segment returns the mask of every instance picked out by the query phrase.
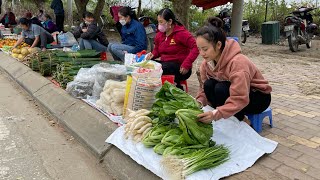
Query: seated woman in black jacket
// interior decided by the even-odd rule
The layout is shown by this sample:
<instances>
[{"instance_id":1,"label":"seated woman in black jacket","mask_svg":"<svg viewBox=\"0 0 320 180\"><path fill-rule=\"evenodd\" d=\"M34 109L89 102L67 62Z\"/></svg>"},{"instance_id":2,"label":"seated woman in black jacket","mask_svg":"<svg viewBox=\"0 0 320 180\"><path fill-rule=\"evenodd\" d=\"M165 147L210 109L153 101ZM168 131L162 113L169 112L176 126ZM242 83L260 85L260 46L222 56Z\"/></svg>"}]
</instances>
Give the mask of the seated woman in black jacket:
<instances>
[{"instance_id":1,"label":"seated woman in black jacket","mask_svg":"<svg viewBox=\"0 0 320 180\"><path fill-rule=\"evenodd\" d=\"M75 38L79 38L79 43L80 49L94 49L100 52L106 52L109 43L105 35L97 25L97 24L94 19L93 14L89 12L85 12L83 16L84 23L81 23L79 27L73 32Z\"/></svg>"}]
</instances>

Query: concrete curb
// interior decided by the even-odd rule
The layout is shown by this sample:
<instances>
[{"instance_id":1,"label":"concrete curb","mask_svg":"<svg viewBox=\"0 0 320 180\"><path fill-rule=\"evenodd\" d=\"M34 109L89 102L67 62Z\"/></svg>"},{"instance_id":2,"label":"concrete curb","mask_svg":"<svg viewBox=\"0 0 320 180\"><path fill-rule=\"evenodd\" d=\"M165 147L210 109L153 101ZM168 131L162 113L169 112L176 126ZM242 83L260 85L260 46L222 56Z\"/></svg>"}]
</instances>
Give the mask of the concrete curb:
<instances>
[{"instance_id":1,"label":"concrete curb","mask_svg":"<svg viewBox=\"0 0 320 180\"><path fill-rule=\"evenodd\" d=\"M44 77L33 71L28 67L12 58L0 51L0 68L22 87L48 111L52 115L57 119L59 123L63 125L78 141L92 152L99 161L101 161L109 173L118 179L159 179L158 177L140 165L139 165L128 156L121 152L119 149L112 145L105 143L106 138L113 132L116 130L117 126L113 123L105 116L82 101L72 97L65 91L57 87Z\"/></svg>"}]
</instances>

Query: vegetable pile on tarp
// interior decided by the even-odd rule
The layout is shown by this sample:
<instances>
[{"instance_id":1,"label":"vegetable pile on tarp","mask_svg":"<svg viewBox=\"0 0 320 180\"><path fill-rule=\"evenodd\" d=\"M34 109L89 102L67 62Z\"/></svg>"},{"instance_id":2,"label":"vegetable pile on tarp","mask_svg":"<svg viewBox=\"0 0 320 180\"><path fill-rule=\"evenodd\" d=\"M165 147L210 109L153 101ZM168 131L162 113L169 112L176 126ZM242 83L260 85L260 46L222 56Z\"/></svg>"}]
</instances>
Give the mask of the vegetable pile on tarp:
<instances>
[{"instance_id":1,"label":"vegetable pile on tarp","mask_svg":"<svg viewBox=\"0 0 320 180\"><path fill-rule=\"evenodd\" d=\"M133 138L134 141L138 142L142 140L145 136L152 128L152 122L151 118L147 116L150 112L151 111L144 109L142 109L138 111L130 111L130 113L128 115L128 119L126 119L127 123L126 127L125 128L125 132L126 138L130 138L129 137Z\"/></svg>"},{"instance_id":2,"label":"vegetable pile on tarp","mask_svg":"<svg viewBox=\"0 0 320 180\"><path fill-rule=\"evenodd\" d=\"M100 99L96 102L97 107L101 109L106 112L116 115L121 115L123 111L124 98L125 94L125 90L126 82L124 81L120 81L122 82L111 80L107 80L103 89L103 90L100 95Z\"/></svg>"},{"instance_id":3,"label":"vegetable pile on tarp","mask_svg":"<svg viewBox=\"0 0 320 180\"><path fill-rule=\"evenodd\" d=\"M142 143L149 148L153 148L154 152L164 156L162 163L165 169L172 179L183 179L187 176L195 172L205 169L217 167L228 160L229 156L229 149L221 145L217 145L211 140L213 133L213 128L212 124L205 124L198 121L197 115L203 112L194 98L167 82L166 81L161 89L156 95L156 102L152 105L151 113L147 115L152 119L153 127L149 130L147 134L143 136ZM174 119L178 119L178 124L174 123Z\"/></svg>"},{"instance_id":4,"label":"vegetable pile on tarp","mask_svg":"<svg viewBox=\"0 0 320 180\"><path fill-rule=\"evenodd\" d=\"M33 57L30 62L30 67L35 71L40 71L40 73L44 76L48 76L52 75L52 73L56 71L58 65L66 62L74 66L83 67L90 67L102 61L99 57L99 53L94 50L81 50L77 52L50 51L42 52L41 52L36 56Z\"/></svg>"},{"instance_id":5,"label":"vegetable pile on tarp","mask_svg":"<svg viewBox=\"0 0 320 180\"><path fill-rule=\"evenodd\" d=\"M152 110L151 116L156 122L161 123L168 122L172 122L176 116L175 117L175 112L180 109L192 109L201 111L199 104L194 98L180 89L167 82L163 84L163 85L159 92L156 95L156 101L153 105L151 110Z\"/></svg>"}]
</instances>

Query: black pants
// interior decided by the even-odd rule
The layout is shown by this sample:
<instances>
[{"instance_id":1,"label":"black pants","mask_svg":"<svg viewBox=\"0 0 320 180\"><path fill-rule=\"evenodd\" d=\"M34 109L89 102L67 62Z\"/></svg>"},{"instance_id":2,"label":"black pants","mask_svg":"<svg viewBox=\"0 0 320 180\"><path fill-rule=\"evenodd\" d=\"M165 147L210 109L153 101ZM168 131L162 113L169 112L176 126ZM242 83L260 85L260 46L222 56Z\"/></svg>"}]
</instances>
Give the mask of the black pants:
<instances>
[{"instance_id":1,"label":"black pants","mask_svg":"<svg viewBox=\"0 0 320 180\"><path fill-rule=\"evenodd\" d=\"M64 30L64 15L56 15L56 22L57 30L60 32Z\"/></svg>"},{"instance_id":2,"label":"black pants","mask_svg":"<svg viewBox=\"0 0 320 180\"><path fill-rule=\"evenodd\" d=\"M37 47L46 48L47 44L49 44L53 42L54 40L54 38L50 35L46 34L48 33L42 32L40 35L40 40L36 46ZM32 46L33 43L35 39L25 38L25 43L26 43L31 46Z\"/></svg>"},{"instance_id":3,"label":"black pants","mask_svg":"<svg viewBox=\"0 0 320 180\"><path fill-rule=\"evenodd\" d=\"M164 75L173 75L175 76L175 80L174 80L177 85L177 87L182 89L182 86L180 84L181 81L188 79L191 75L192 71L191 69L184 75L183 76L180 72L180 66L182 65L176 62L172 62L172 61L167 62L157 61L162 64L163 74Z\"/></svg>"},{"instance_id":4,"label":"black pants","mask_svg":"<svg viewBox=\"0 0 320 180\"><path fill-rule=\"evenodd\" d=\"M204 89L206 96L208 100L211 104L213 108L215 108L224 105L226 101L230 96L230 92L229 91L231 83L227 81L223 81L221 82L214 79L208 79L204 84ZM266 94L259 91L256 91L250 90L249 99L249 103L246 107L236 114L234 115L238 120L242 121L244 117L244 115L249 114L257 114L262 112L268 108L271 102L271 94Z\"/></svg>"}]
</instances>

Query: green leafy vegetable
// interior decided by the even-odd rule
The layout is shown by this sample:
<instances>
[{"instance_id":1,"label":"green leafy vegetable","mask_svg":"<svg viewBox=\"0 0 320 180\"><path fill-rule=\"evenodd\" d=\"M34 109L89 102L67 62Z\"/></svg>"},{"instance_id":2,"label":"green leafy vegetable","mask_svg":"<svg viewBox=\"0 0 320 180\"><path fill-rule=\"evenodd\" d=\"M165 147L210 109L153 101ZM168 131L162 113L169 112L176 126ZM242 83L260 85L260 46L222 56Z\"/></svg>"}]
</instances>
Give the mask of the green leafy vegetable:
<instances>
[{"instance_id":1,"label":"green leafy vegetable","mask_svg":"<svg viewBox=\"0 0 320 180\"><path fill-rule=\"evenodd\" d=\"M186 143L189 144L193 145L194 144L198 144L209 145L209 142L213 134L213 129L212 124L205 124L201 122L197 121L197 115L203 112L200 110L185 109L181 109L176 112L176 116L178 117L179 121L179 126L183 133L183 137Z\"/></svg>"},{"instance_id":2,"label":"green leafy vegetable","mask_svg":"<svg viewBox=\"0 0 320 180\"><path fill-rule=\"evenodd\" d=\"M219 145L221 146L216 146L205 148L199 149L195 151L192 151L189 153L181 155L173 155L165 156L162 161L162 163L170 176L172 176L171 179L184 179L186 176L198 171L205 169L217 167L225 162L229 159L229 151L226 147Z\"/></svg>"},{"instance_id":3,"label":"green leafy vegetable","mask_svg":"<svg viewBox=\"0 0 320 180\"><path fill-rule=\"evenodd\" d=\"M162 139L165 135L170 129L178 127L174 124L168 124L166 125L160 125L156 126L151 130L148 133L144 138L142 142L146 147L152 147L160 143Z\"/></svg>"},{"instance_id":4,"label":"green leafy vegetable","mask_svg":"<svg viewBox=\"0 0 320 180\"><path fill-rule=\"evenodd\" d=\"M180 109L193 109L200 110L200 108L198 102L191 96L180 89L175 87L175 86L167 82L165 82L160 90L156 95L156 102L153 104L152 109L150 116L153 120L155 118L159 118L159 119L158 123L167 122L171 122L174 120L175 116L175 112Z\"/></svg>"}]
</instances>

